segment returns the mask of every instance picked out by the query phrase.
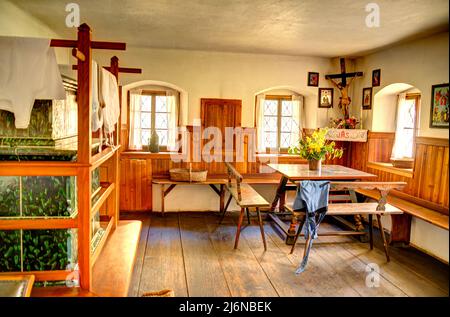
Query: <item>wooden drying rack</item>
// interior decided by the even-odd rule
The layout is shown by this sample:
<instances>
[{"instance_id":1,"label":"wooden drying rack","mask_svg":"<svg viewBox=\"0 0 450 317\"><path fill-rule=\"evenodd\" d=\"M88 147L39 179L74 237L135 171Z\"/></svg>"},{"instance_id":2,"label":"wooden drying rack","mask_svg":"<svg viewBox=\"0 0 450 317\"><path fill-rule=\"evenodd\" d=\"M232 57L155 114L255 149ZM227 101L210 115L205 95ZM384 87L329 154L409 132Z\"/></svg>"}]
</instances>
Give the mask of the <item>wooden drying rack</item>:
<instances>
[{"instance_id":1,"label":"wooden drying rack","mask_svg":"<svg viewBox=\"0 0 450 317\"><path fill-rule=\"evenodd\" d=\"M0 220L0 230L78 229L78 262L80 282L80 288L91 291L92 285L92 268L101 251L110 232L116 228L119 218L119 176L120 116L115 131L116 147L106 149L92 156L91 105L92 49L126 50L126 43L93 41L90 27L86 24L82 24L78 29L78 36L76 40L52 39L50 43L52 47L72 48L72 54L77 60L77 64L73 68L77 70L77 76L78 88L77 92L78 116L78 149L76 162L57 162L53 161L45 162L0 162L0 176L77 176L77 213L73 218L57 219L18 219ZM103 236L95 251L91 254L91 219L102 206L106 206L107 225ZM51 281L64 280L72 272L65 270L51 271L14 272L14 274L27 275L31 274L35 275L37 281ZM92 200L91 185L92 171L101 166L107 169L106 181L102 182L98 200L93 205ZM118 73L141 73L141 69L119 67L119 60L115 55L110 62L110 66L105 67L118 79Z\"/></svg>"}]
</instances>

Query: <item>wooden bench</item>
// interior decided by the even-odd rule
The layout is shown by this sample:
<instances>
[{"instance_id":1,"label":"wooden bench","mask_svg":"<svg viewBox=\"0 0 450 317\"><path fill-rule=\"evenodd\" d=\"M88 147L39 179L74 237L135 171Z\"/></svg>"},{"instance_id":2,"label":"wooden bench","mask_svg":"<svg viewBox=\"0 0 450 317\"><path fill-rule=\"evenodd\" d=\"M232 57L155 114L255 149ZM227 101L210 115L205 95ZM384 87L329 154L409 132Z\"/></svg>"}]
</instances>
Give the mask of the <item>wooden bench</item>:
<instances>
[{"instance_id":1,"label":"wooden bench","mask_svg":"<svg viewBox=\"0 0 450 317\"><path fill-rule=\"evenodd\" d=\"M390 238L390 242L400 242L409 244L410 240L411 217L415 217L445 230L449 230L449 216L437 211L415 203L398 196L392 192L387 197L387 202L403 211L402 215L393 216L392 227ZM378 191L369 189L357 189L356 192L368 198L376 200L380 200L380 194Z\"/></svg>"},{"instance_id":2,"label":"wooden bench","mask_svg":"<svg viewBox=\"0 0 450 317\"><path fill-rule=\"evenodd\" d=\"M226 205L223 210L222 219L223 219L232 197L236 201L237 205L241 208L235 240L234 249L238 247L239 238L244 215L246 212L248 221L250 224L249 213L249 208L255 208L257 215L265 251L267 250L267 246L265 238L263 223L260 211L260 208L269 207L270 203L268 202L260 195L248 184L243 182L243 177L229 162L225 162L228 174L228 181L226 185L226 188L230 195ZM234 184L231 179L236 179Z\"/></svg>"},{"instance_id":3,"label":"wooden bench","mask_svg":"<svg viewBox=\"0 0 450 317\"><path fill-rule=\"evenodd\" d=\"M208 179L204 182L189 182L173 181L169 179L156 179L152 180L152 184L156 184L161 186L161 214L164 215L165 209L165 197L178 185L208 185L219 197L219 208L220 212L224 212L224 197L226 180L222 178L222 179L218 178L218 179L212 178L214 179ZM219 184L219 188L215 187ZM166 189L166 185L168 186Z\"/></svg>"},{"instance_id":4,"label":"wooden bench","mask_svg":"<svg viewBox=\"0 0 450 317\"><path fill-rule=\"evenodd\" d=\"M400 189L407 185L403 182L331 182L331 186L330 190L352 190L361 189L376 190L379 194L378 202L374 203L370 202L358 203L343 203L329 204L328 208L327 215L336 216L367 215L369 224L369 237L370 249L373 249L373 215L376 215L379 229L383 242L385 254L388 262L390 261L387 242L381 220L381 215L389 215L402 214L401 210L387 203L387 196L390 190L395 189ZM299 220L299 225L294 240L291 250L293 254L298 237L301 233L305 220L306 216L304 211L294 211L292 207L286 206L285 208L291 212Z\"/></svg>"}]
</instances>

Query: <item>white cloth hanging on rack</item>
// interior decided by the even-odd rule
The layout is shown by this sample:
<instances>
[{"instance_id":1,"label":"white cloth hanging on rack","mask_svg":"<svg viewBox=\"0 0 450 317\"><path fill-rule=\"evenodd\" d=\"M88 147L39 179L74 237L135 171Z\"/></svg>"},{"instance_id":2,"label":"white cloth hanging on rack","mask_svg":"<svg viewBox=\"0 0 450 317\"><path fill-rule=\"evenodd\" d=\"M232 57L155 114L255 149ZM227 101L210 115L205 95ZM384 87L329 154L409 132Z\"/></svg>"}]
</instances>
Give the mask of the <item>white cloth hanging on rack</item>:
<instances>
[{"instance_id":1,"label":"white cloth hanging on rack","mask_svg":"<svg viewBox=\"0 0 450 317\"><path fill-rule=\"evenodd\" d=\"M110 72L103 68L99 73L101 74L100 85L100 91L99 95L100 99L100 104L102 108L103 116L104 129L107 134L114 132L115 128L115 125L118 121L120 114L119 93L119 89L116 77Z\"/></svg>"},{"instance_id":2,"label":"white cloth hanging on rack","mask_svg":"<svg viewBox=\"0 0 450 317\"><path fill-rule=\"evenodd\" d=\"M99 97L99 70L98 65L93 59L92 64L92 80L91 84L92 96L92 119L91 128L94 133L103 126L103 113L100 106Z\"/></svg>"},{"instance_id":3,"label":"white cloth hanging on rack","mask_svg":"<svg viewBox=\"0 0 450 317\"><path fill-rule=\"evenodd\" d=\"M35 99L41 99L64 100L66 96L61 76L58 67L54 50L50 45L50 40L46 39L15 37L8 37L0 36L0 109L14 113L15 119L15 127L18 129L25 129L28 127L33 106Z\"/></svg>"}]
</instances>

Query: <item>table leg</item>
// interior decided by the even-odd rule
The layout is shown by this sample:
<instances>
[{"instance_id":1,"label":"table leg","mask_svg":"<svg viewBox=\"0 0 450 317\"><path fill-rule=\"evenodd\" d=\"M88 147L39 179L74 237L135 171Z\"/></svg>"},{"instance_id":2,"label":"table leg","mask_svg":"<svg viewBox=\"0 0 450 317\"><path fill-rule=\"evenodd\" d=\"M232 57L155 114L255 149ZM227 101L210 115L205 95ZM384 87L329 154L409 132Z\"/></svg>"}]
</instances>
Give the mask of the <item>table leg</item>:
<instances>
[{"instance_id":1,"label":"table leg","mask_svg":"<svg viewBox=\"0 0 450 317\"><path fill-rule=\"evenodd\" d=\"M373 215L371 214L368 215L369 227L369 239L370 249L373 250Z\"/></svg>"},{"instance_id":2,"label":"table leg","mask_svg":"<svg viewBox=\"0 0 450 317\"><path fill-rule=\"evenodd\" d=\"M285 197L286 190L285 187L287 183L288 179L284 176L283 175L277 188L277 189L275 197L272 203L270 211L272 212L275 211L278 201L280 201L279 210L280 211L284 211Z\"/></svg>"}]
</instances>

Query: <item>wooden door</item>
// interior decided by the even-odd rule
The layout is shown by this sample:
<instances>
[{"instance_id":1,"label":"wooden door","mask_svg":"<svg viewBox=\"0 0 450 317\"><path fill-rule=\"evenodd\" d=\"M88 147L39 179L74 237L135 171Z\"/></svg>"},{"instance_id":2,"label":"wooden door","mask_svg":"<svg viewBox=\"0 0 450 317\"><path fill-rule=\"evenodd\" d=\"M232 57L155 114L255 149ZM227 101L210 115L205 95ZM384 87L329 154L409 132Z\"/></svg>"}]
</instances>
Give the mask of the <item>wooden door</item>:
<instances>
[{"instance_id":1,"label":"wooden door","mask_svg":"<svg viewBox=\"0 0 450 317\"><path fill-rule=\"evenodd\" d=\"M225 128L230 127L234 128L241 127L241 115L242 101L234 99L201 99L201 123L202 129L209 127L216 127L220 129L222 134L222 157L224 160L225 150ZM222 162L211 162L207 168L217 174L221 174L226 172L225 168ZM207 140L203 140L203 145L209 141ZM233 154L234 156L235 142L234 140ZM240 172L244 172L241 169Z\"/></svg>"},{"instance_id":2,"label":"wooden door","mask_svg":"<svg viewBox=\"0 0 450 317\"><path fill-rule=\"evenodd\" d=\"M233 99L201 99L201 116L202 128L211 127L217 127L221 129L223 137L225 134L225 128L228 127L233 127L233 128L241 126L241 113L242 101Z\"/></svg>"}]
</instances>

